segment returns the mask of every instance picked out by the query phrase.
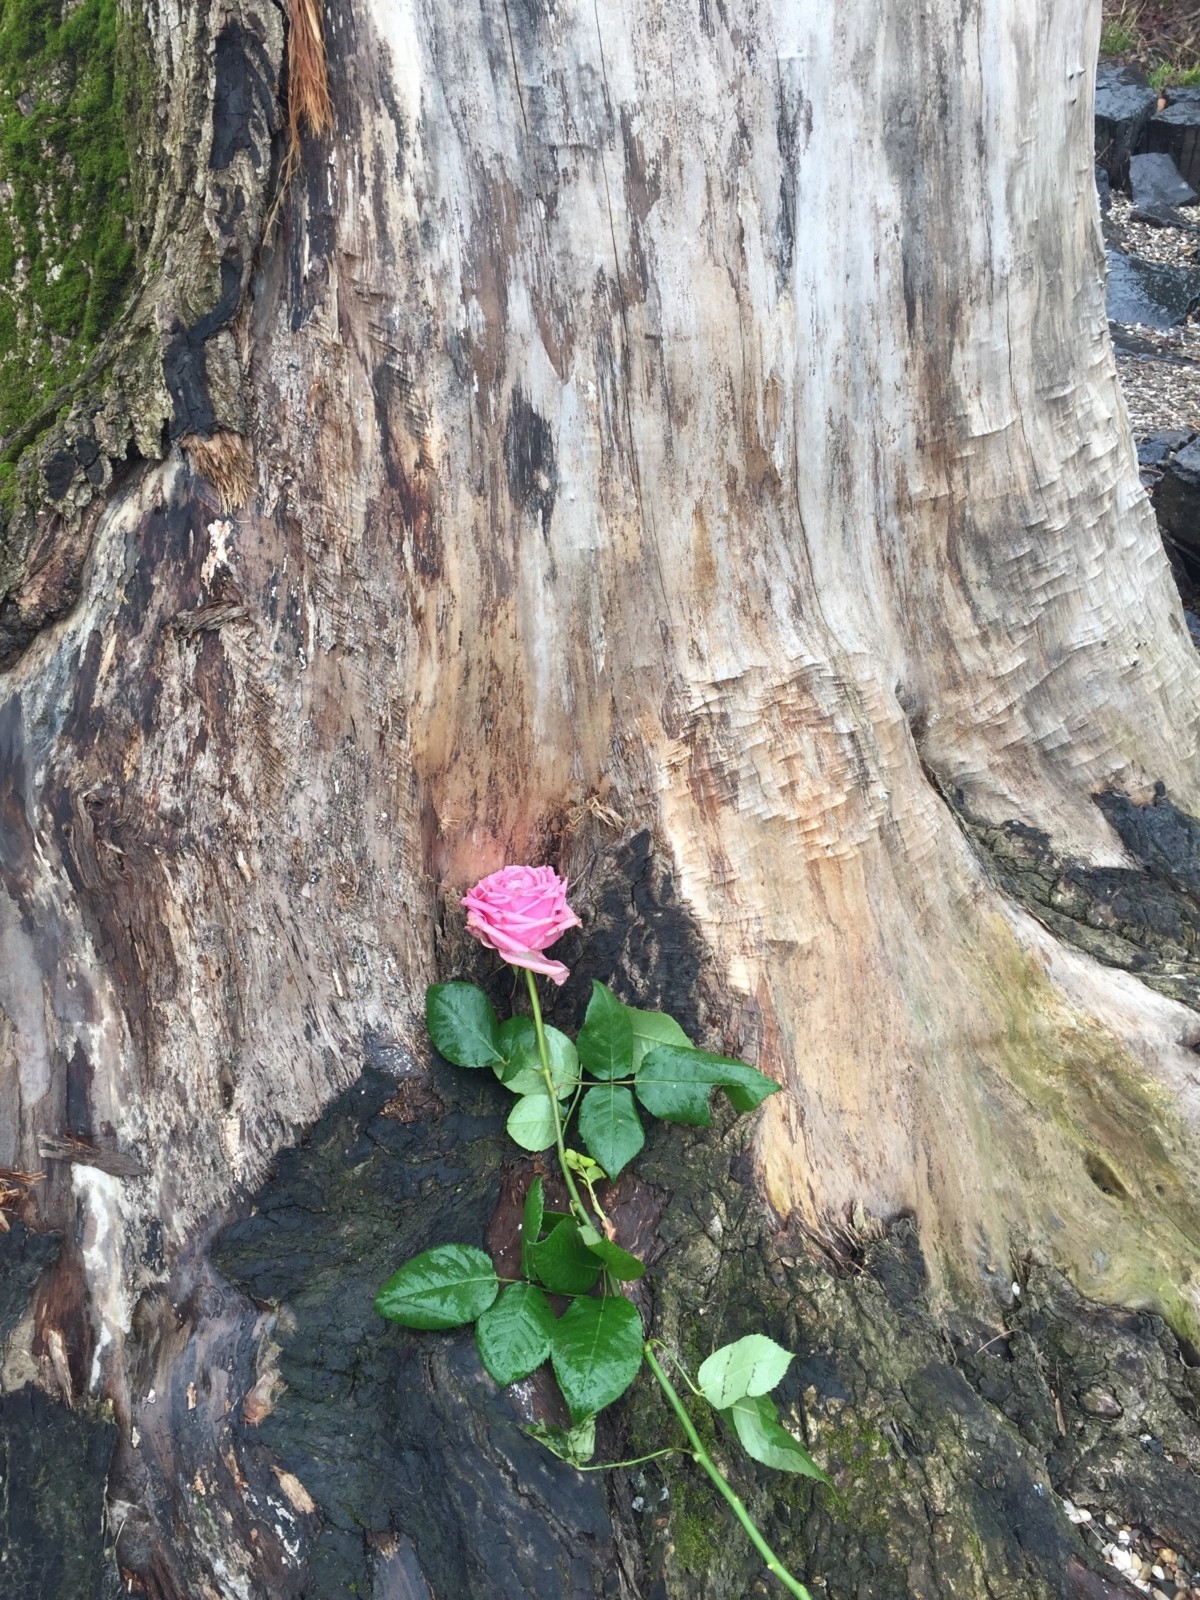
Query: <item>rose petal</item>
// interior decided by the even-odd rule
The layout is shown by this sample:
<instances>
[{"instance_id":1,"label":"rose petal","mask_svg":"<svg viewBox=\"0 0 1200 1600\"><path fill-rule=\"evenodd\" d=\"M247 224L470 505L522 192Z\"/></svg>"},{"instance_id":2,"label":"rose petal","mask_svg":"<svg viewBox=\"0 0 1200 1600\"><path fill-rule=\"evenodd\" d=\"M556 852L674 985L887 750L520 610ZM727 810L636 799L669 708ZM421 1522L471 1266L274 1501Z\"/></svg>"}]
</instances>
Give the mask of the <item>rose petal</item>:
<instances>
[{"instance_id":1,"label":"rose petal","mask_svg":"<svg viewBox=\"0 0 1200 1600\"><path fill-rule=\"evenodd\" d=\"M525 951L515 955L505 956L510 965L526 969L548 977L557 985L561 987L569 976L569 969L562 963L548 959L543 954L533 951Z\"/></svg>"}]
</instances>

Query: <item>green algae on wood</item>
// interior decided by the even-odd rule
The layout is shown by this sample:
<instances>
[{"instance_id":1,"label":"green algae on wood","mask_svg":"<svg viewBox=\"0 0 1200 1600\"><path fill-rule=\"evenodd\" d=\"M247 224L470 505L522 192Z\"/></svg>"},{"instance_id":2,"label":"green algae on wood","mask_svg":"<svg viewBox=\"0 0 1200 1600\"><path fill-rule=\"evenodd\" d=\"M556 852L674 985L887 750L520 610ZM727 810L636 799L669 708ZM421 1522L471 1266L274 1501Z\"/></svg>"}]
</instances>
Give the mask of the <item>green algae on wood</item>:
<instances>
[{"instance_id":1,"label":"green algae on wood","mask_svg":"<svg viewBox=\"0 0 1200 1600\"><path fill-rule=\"evenodd\" d=\"M82 371L90 355L122 309L133 288L136 253L135 193L128 146L135 117L134 77L136 57L115 0L84 0L68 12L55 0L7 0L0 14L0 448L7 452L24 426Z\"/></svg>"}]
</instances>

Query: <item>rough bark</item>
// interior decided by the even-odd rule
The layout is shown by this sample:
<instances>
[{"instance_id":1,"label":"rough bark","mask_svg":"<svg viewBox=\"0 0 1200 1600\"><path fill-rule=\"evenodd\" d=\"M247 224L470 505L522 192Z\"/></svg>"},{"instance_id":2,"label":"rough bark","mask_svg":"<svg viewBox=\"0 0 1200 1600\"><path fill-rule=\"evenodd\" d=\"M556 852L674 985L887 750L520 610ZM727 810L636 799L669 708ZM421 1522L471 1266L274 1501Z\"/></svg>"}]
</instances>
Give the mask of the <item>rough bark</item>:
<instances>
[{"instance_id":1,"label":"rough bark","mask_svg":"<svg viewBox=\"0 0 1200 1600\"><path fill-rule=\"evenodd\" d=\"M1154 1322L1107 1322L1063 1287L1166 1318L1186 1339L1200 1332L1193 1142L1200 1113L1188 980L1150 988L1134 944L1162 963L1191 962L1197 810L1196 661L1141 492L1107 343L1093 183L1090 73L1100 17L1049 0L904 5L633 1L332 4L325 18L334 132L312 141L254 265L281 154L273 95L284 47L273 6L146 15L186 222L140 299L160 406L139 411L151 441L98 517L9 542L12 596L0 679L0 1166L49 1174L24 1201L28 1226L61 1235L7 1341L4 1386L111 1410L110 1538L126 1579L155 1597L341 1593L345 1572L378 1593L471 1595L471 1496L519 1497L518 1531L501 1581L549 1566L563 1594L745 1592L741 1554L668 1535L536 1464L467 1358L378 1341L360 1317L387 1241L398 1256L452 1210L407 1190L414 1173L467 1185L460 1200L478 1233L499 1159L486 1110L382 1134L376 1079L354 1090L258 1214L207 1257L214 1227L370 1060L409 1076L419 1067L424 983L467 961L452 894L505 859L552 859L574 880L585 929L562 951L587 976L614 977L633 999L664 999L698 1038L748 1056L785 1084L755 1128L730 1197L736 1249L705 1242L705 1190L682 1168L663 1169L666 1326L704 1255L713 1306L758 1307L809 1359L847 1346L845 1427L873 1440L887 1421L878 1477L842 1462L852 1517L836 1528L825 1506L754 1488L797 1563L827 1559L830 1593L1068 1594L1089 1557L1029 1485L1086 1470L1046 1434L1038 1362L1079 1334L1081 1371L1123 1327L1145 1356L1153 1407L1193 1459L1195 1396L1168 1335ZM777 1226L835 1239L848 1217L913 1215L854 1279L825 1275ZM1019 1381L962 1352L1010 1315L1014 1261L1048 1287ZM425 1481L449 1484L445 1516L388 1498L365 1464L425 1428ZM343 1480L320 1464L347 1430L345 1372L361 1369L386 1425ZM804 1399L817 1445L850 1452L816 1378ZM380 1201L334 1184L339 1150L379 1168ZM313 1248L252 1256L276 1210ZM79 581L41 607L38 577L56 550ZM583 1562L537 1516L571 1501ZM1167 813L1183 819L1166 860L1137 842ZM287 1392L260 1428L275 1341ZM411 1406L388 1397L389 1356L414 1375ZM971 1485L977 1447L1003 1481ZM636 1398L624 1426L657 1426Z\"/></svg>"}]
</instances>

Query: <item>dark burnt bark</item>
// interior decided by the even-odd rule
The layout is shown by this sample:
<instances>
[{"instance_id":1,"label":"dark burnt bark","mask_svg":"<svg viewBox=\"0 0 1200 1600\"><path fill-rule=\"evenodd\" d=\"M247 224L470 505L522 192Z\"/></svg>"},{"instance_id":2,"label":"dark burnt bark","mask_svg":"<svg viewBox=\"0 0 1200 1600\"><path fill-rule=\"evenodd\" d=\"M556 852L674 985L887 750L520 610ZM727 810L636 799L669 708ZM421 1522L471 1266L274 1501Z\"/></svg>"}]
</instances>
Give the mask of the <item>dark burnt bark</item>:
<instances>
[{"instance_id":1,"label":"dark burnt bark","mask_svg":"<svg viewBox=\"0 0 1200 1600\"><path fill-rule=\"evenodd\" d=\"M255 1600L334 1600L351 1592L386 1600L650 1599L734 1600L769 1592L755 1558L703 1479L683 1460L610 1475L578 1475L522 1433L525 1422L562 1419L545 1376L500 1394L483 1373L470 1335L415 1335L381 1322L371 1305L378 1285L406 1256L441 1241L486 1244L503 1267L514 1251L522 1192L543 1162L524 1159L503 1134L507 1094L487 1076L415 1059L401 1043L375 1034L362 1041L366 1070L207 1249L201 1244L137 1304L130 1343L131 1413L108 1474L108 1544L80 1542L94 1561L114 1544L123 1579L155 1600L235 1592L228 1556L241 1552L240 1582ZM1100 1600L1126 1592L1098 1558L1097 1541L1064 1517L1061 1495L1143 1527L1200 1561L1200 1377L1160 1318L1088 1306L1058 1273L1021 1260L985 1263L1008 1310L985 1322L934 1303L912 1222L882 1226L866 1218L820 1240L781 1225L756 1194L749 1122L724 1115L712 1131L661 1127L612 1198L620 1236L652 1263L635 1295L648 1325L694 1366L716 1342L763 1329L798 1353L780 1398L836 1484L839 1498L726 1453L733 1480L774 1544L819 1595L877 1600L961 1600L962 1596ZM628 998L670 1005L702 1034L696 936L644 838L597 864L594 928L574 936L572 985L551 1004L563 1026L577 1025L591 975L604 975ZM642 1380L601 1427L602 1459L638 1454L671 1438L671 1419L653 1385ZM513 1001L512 977L456 932L451 917L442 944L446 969L490 983L501 1008ZM89 1445L93 1465L113 1448L110 1429ZM10 1454L22 1437L9 1408L4 1419ZM44 1513L45 1553L55 1548L53 1514ZM12 1235L14 1260L32 1246Z\"/></svg>"},{"instance_id":2,"label":"dark burnt bark","mask_svg":"<svg viewBox=\"0 0 1200 1600\"><path fill-rule=\"evenodd\" d=\"M351 1593L446 1600L680 1596L724 1600L771 1592L734 1522L685 1461L604 1475L579 1475L523 1435L523 1422L562 1419L544 1377L501 1395L483 1373L470 1335L413 1335L380 1322L371 1305L380 1280L415 1250L456 1239L511 1251L521 1195L535 1169L503 1137L504 1092L479 1076L436 1065L429 1080L369 1068L255 1198L253 1213L218 1240L206 1297L178 1279L160 1306L171 1333L156 1332L142 1371L156 1398L135 1408L150 1476L116 1459L112 1491L137 1505L121 1541L122 1567L163 1600L213 1582L199 1537L173 1544L169 1579L158 1522L183 1516L195 1530L202 1491L211 1516L245 1515L244 1548L256 1551L251 1594L329 1600ZM1059 1274L1024 1263L996 1263L997 1274L1017 1273L1022 1292L1006 1318L987 1324L935 1311L912 1223L850 1231L822 1248L779 1227L753 1195L744 1128L728 1121L712 1134L659 1129L637 1176L621 1183L613 1210L626 1241L646 1249L654 1264L637 1297L649 1324L694 1365L714 1343L762 1328L798 1352L780 1398L836 1484L840 1499L727 1454L733 1481L780 1552L819 1594L875 1600L956 1600L964 1594L1078 1600L1128 1592L1098 1557L1098 1542L1064 1517L1061 1495L1153 1532L1195 1563L1200 1515L1200 1380L1159 1318L1087 1306ZM653 1385L643 1380L601 1428L602 1458L659 1448L673 1425ZM192 1411L185 1386L213 1364L198 1355L214 1319L240 1325L216 1395L203 1392Z\"/></svg>"}]
</instances>

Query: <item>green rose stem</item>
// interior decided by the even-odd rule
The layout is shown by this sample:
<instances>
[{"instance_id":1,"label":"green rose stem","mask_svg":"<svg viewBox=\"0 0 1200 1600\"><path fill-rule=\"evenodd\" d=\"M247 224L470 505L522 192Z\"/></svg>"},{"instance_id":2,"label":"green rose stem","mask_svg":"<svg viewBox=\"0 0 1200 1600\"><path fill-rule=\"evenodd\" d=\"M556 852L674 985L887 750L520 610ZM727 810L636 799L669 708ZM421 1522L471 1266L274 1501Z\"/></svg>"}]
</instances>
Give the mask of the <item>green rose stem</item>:
<instances>
[{"instance_id":1,"label":"green rose stem","mask_svg":"<svg viewBox=\"0 0 1200 1600\"><path fill-rule=\"evenodd\" d=\"M556 1145L560 1168L571 1200L572 1208L578 1220L586 1225L591 1225L592 1220L584 1206L567 1163L562 1124L556 1089L553 1079L534 974L528 969L524 969L531 1005L542 1071L553 1114Z\"/></svg>"},{"instance_id":2,"label":"green rose stem","mask_svg":"<svg viewBox=\"0 0 1200 1600\"><path fill-rule=\"evenodd\" d=\"M768 1570L777 1577L789 1592L803 1600L812 1600L810 1592L789 1573L762 1536L739 1497L725 1479L707 1452L677 1392L654 1354L651 1344L647 1341L644 1346L645 1358L682 1425L690 1443L695 1461L706 1472L717 1489L733 1510L751 1542L763 1558Z\"/></svg>"},{"instance_id":3,"label":"green rose stem","mask_svg":"<svg viewBox=\"0 0 1200 1600\"><path fill-rule=\"evenodd\" d=\"M651 1344L647 1341L643 1347L646 1361L680 1421L692 1448L690 1453L731 1507L751 1542L762 1557L769 1571L799 1600L812 1600L811 1593L787 1571L759 1531L742 1502L708 1454L676 1390L654 1354ZM578 1220L590 1225L591 1219L581 1199L566 1159L562 1122L548 1051L534 973L524 968L529 993L542 1072L552 1109L559 1166ZM637 1460L650 1460L673 1451L663 1451ZM638 1465L638 1462L604 1464L610 1466Z\"/></svg>"}]
</instances>

